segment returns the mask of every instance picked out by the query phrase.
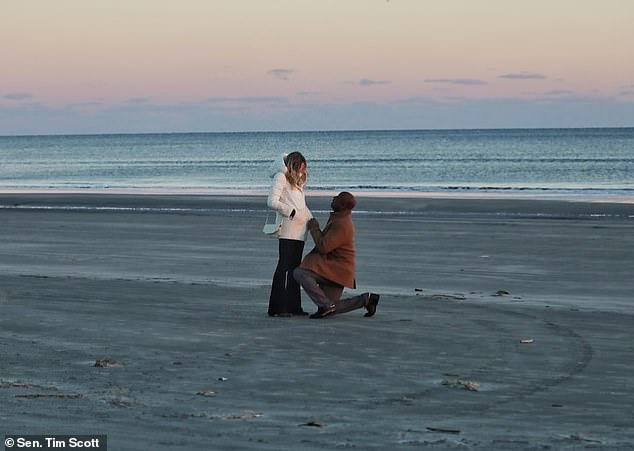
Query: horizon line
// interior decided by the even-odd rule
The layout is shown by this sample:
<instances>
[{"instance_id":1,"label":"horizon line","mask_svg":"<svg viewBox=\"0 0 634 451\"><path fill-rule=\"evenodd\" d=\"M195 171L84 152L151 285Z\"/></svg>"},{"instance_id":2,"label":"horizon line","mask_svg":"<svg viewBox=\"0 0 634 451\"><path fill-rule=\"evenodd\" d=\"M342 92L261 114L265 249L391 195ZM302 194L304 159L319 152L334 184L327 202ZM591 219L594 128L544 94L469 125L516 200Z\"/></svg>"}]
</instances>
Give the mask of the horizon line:
<instances>
[{"instance_id":1,"label":"horizon line","mask_svg":"<svg viewBox=\"0 0 634 451\"><path fill-rule=\"evenodd\" d=\"M461 128L406 128L366 129L294 130L244 130L240 131L236 130L232 131L177 131L135 132L113 132L91 133L45 133L23 134L0 134L0 138L41 137L69 137L92 136L126 136L149 135L191 135L234 134L270 134L295 133L299 134L308 133L335 133L386 132L441 131L474 131L485 130L489 131L532 130L599 130L622 129L633 129L634 125L630 126L616 126L554 127L495 127Z\"/></svg>"}]
</instances>

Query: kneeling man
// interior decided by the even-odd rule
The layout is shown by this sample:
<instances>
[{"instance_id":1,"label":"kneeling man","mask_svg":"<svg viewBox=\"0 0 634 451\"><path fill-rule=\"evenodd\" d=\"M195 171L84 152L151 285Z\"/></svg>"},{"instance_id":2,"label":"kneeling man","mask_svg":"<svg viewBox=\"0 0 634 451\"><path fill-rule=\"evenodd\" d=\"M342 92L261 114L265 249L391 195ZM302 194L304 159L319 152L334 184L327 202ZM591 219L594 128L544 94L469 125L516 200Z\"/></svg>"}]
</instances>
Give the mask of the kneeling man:
<instances>
[{"instance_id":1,"label":"kneeling man","mask_svg":"<svg viewBox=\"0 0 634 451\"><path fill-rule=\"evenodd\" d=\"M304 258L301 264L294 271L294 277L317 306L318 310L309 318L319 319L338 313L343 313L364 307L367 311L364 316L370 317L375 314L380 295L372 293L366 293L347 299L340 299L345 287L356 289L355 272L356 259L355 236L355 230L352 218L352 210L356 204L354 196L348 192L340 192L331 202L332 211L326 225L322 231L317 220L313 218L306 224L316 246Z\"/></svg>"}]
</instances>

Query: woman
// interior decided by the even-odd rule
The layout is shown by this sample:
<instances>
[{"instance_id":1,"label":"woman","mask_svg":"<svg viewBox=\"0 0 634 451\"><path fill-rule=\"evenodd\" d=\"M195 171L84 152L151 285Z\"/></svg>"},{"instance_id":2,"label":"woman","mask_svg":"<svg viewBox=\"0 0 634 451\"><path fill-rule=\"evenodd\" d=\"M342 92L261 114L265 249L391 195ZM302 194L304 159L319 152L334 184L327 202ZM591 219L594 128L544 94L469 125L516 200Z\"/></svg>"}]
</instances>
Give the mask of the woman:
<instances>
[{"instance_id":1,"label":"woman","mask_svg":"<svg viewBox=\"0 0 634 451\"><path fill-rule=\"evenodd\" d=\"M293 271L301 262L307 229L306 225L312 214L306 205L303 188L306 183L308 177L306 160L300 152L293 152L287 155L283 155L281 163L272 176L274 180L267 201L268 206L276 211L276 223L281 225L278 236L279 258L273 278L268 309L269 316L279 316L288 317L294 315L308 315L302 310L301 303L300 287L293 277Z\"/></svg>"}]
</instances>

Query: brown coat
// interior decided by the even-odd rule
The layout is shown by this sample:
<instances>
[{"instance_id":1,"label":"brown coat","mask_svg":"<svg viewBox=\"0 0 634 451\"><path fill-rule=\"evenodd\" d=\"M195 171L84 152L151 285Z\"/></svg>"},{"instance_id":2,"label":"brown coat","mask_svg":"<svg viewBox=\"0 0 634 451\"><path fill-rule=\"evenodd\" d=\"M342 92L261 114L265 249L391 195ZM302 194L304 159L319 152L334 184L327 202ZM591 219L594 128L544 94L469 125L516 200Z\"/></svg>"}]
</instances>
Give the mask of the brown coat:
<instances>
[{"instance_id":1,"label":"brown coat","mask_svg":"<svg viewBox=\"0 0 634 451\"><path fill-rule=\"evenodd\" d=\"M317 226L310 229L311 234L316 245L311 252L305 256L300 266L305 269L312 271L323 277L340 285L351 288L356 288L355 273L355 258L356 254L355 241L355 230L350 210L331 213L328 221L322 232Z\"/></svg>"}]
</instances>

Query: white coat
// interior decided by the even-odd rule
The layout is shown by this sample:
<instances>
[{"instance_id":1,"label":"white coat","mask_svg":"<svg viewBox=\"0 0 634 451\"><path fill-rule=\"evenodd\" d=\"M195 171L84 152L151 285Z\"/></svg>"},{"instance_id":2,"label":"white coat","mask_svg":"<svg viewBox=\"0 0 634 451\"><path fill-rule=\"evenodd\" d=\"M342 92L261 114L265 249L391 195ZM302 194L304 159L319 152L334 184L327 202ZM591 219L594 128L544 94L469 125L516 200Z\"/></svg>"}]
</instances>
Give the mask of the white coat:
<instances>
[{"instance_id":1,"label":"white coat","mask_svg":"<svg viewBox=\"0 0 634 451\"><path fill-rule=\"evenodd\" d=\"M284 160L285 154L280 158L281 164L276 164L271 175L273 182L267 200L267 205L276 211L276 224L281 224L281 226L278 238L306 241L307 229L306 224L313 216L311 212L306 205L304 193L303 189L292 185L286 178L287 169ZM295 215L291 220L290 216L293 210L295 210Z\"/></svg>"}]
</instances>

